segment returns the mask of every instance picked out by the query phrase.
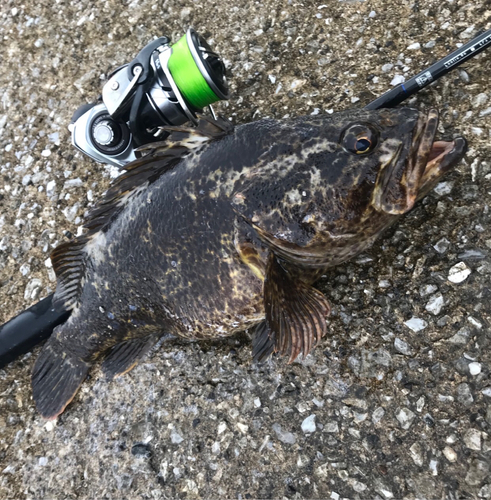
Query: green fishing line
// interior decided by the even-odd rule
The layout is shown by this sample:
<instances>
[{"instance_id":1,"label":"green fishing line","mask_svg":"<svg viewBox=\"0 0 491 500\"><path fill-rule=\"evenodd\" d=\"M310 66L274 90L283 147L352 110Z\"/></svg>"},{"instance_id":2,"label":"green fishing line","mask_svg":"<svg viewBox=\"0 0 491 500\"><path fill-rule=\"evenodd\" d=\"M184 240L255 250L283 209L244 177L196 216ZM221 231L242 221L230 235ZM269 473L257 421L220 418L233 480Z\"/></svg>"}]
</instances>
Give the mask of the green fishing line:
<instances>
[{"instance_id":1,"label":"green fishing line","mask_svg":"<svg viewBox=\"0 0 491 500\"><path fill-rule=\"evenodd\" d=\"M212 91L201 73L192 55L187 42L186 36L182 36L172 47L172 54L168 62L168 66L174 80L185 99L194 107L198 109L203 108L221 99Z\"/></svg>"}]
</instances>

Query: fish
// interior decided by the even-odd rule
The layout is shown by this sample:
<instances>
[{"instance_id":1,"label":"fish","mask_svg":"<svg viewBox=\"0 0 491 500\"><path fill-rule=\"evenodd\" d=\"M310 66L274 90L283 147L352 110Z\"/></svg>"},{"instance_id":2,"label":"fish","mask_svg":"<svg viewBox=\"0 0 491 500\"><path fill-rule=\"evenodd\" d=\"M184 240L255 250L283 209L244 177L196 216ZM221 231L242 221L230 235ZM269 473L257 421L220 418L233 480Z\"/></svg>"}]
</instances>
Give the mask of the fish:
<instances>
[{"instance_id":1,"label":"fish","mask_svg":"<svg viewBox=\"0 0 491 500\"><path fill-rule=\"evenodd\" d=\"M371 246L376 239L434 187L441 177L455 166L465 153L466 141L461 136L448 141L435 140L439 112L402 108L369 111L361 109L285 120L264 119L234 127L226 119L201 118L196 128L167 127L168 139L141 147L140 158L129 164L86 218L83 235L57 246L50 256L58 279L53 304L72 312L67 322L57 327L42 349L32 369L33 399L42 417L53 420L67 408L93 365L98 362L108 380L129 372L161 338L181 338L194 341L222 338L252 328L252 359L260 363L275 353L288 357L290 364L300 355L306 356L327 333L327 319L331 307L326 297L313 285L326 270L345 262Z\"/></svg>"}]
</instances>

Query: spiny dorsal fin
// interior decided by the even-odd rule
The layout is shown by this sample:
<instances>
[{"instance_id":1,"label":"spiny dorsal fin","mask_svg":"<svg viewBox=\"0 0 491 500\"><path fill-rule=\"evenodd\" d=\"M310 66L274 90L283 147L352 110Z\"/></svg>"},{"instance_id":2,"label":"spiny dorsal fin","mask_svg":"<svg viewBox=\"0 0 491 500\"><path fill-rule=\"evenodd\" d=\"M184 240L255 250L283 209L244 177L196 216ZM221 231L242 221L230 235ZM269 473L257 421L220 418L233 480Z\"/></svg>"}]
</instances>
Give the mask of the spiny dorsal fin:
<instances>
[{"instance_id":1,"label":"spiny dorsal fin","mask_svg":"<svg viewBox=\"0 0 491 500\"><path fill-rule=\"evenodd\" d=\"M71 309L76 305L76 300L80 295L83 286L83 282L85 271L85 260L86 254L83 250L87 242L87 238L81 237L57 246L53 251L50 256L57 279L57 286L55 295L53 301L53 306L62 306L67 310Z\"/></svg>"},{"instance_id":2,"label":"spiny dorsal fin","mask_svg":"<svg viewBox=\"0 0 491 500\"><path fill-rule=\"evenodd\" d=\"M162 129L170 134L165 141L145 145L138 150L147 154L123 167L125 172L116 179L99 203L89 212L87 220L83 227L89 232L71 241L60 245L52 252L51 257L57 278L57 288L54 300L55 304L62 304L67 310L71 309L77 304L83 285L87 255L85 247L96 235L99 231L106 231L124 208L128 201L146 189L167 171L171 169L193 150L232 133L233 125L223 118L214 119L201 116L197 127L163 127Z\"/></svg>"}]
</instances>

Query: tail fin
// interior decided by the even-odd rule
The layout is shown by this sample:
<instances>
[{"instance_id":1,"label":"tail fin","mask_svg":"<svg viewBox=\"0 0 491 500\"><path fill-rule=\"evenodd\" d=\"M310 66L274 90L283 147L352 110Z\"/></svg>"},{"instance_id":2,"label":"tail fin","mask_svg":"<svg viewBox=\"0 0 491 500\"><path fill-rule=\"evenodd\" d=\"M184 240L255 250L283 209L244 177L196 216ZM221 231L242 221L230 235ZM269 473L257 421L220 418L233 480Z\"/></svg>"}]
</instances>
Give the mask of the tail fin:
<instances>
[{"instance_id":1,"label":"tail fin","mask_svg":"<svg viewBox=\"0 0 491 500\"><path fill-rule=\"evenodd\" d=\"M32 375L32 383L33 395L37 408L43 417L47 419L54 419L63 412L66 407L72 400L86 376L90 367L88 363L65 352L62 345L53 336L43 348L35 363Z\"/></svg>"}]
</instances>

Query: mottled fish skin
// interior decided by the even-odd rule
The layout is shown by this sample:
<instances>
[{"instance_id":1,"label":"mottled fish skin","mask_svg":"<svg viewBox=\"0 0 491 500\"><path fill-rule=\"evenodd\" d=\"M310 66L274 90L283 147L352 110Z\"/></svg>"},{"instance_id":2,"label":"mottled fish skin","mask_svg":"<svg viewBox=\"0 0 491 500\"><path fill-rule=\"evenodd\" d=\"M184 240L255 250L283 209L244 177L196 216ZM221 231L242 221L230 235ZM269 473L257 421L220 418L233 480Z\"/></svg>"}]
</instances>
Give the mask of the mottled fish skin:
<instances>
[{"instance_id":1,"label":"mottled fish skin","mask_svg":"<svg viewBox=\"0 0 491 500\"><path fill-rule=\"evenodd\" d=\"M392 168L390 183L399 185L403 180L403 167L415 152L415 138L423 129L427 116L408 107L394 110L369 111L357 110L326 116L310 116L288 121L263 120L237 127L234 131L192 150L149 185L145 183L127 198L111 221L90 236L83 248L83 272L70 319L56 329L36 365L33 376L34 397L41 413L49 419L57 416L73 396L91 364L125 341L128 348L127 362L118 358L122 371L128 371L148 347L140 343L148 338L150 347L164 332L188 339L202 339L224 337L260 323L265 317L264 291L267 268L277 277L286 272L287 284L297 280L309 286L326 269L345 261L370 246L380 233L400 216L375 209L372 202L384 168ZM308 352L312 343L309 334L317 341L323 333L316 330L329 309L314 292L307 292L307 300L295 317L300 329L312 304L316 325L304 328L304 343L296 345L295 335L278 351L287 353ZM51 372L57 370L53 356L63 357L63 366L77 366L77 374L66 394L57 396L62 402L52 404L49 393ZM346 150L346 135L356 123L375 133L373 150L365 155ZM273 332L263 329L266 343L275 337ZM158 165L160 152L148 156ZM273 350L275 346L263 345L264 352Z\"/></svg>"}]
</instances>

